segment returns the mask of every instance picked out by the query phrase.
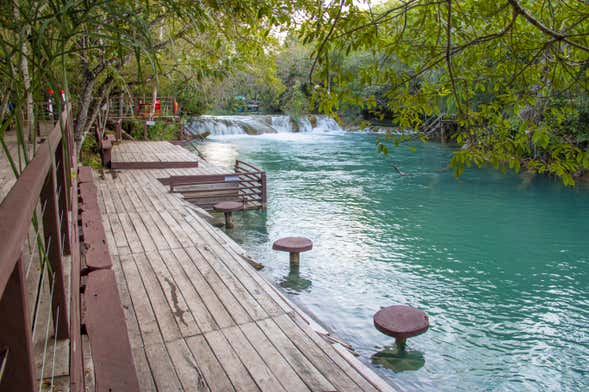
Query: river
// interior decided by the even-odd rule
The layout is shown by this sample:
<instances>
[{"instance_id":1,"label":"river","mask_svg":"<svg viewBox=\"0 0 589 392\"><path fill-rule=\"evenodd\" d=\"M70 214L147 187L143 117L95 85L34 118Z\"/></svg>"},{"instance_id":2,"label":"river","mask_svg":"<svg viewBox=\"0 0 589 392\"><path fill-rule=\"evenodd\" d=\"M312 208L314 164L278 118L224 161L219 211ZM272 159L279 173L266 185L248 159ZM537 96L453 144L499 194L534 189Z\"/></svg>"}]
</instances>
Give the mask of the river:
<instances>
[{"instance_id":1,"label":"river","mask_svg":"<svg viewBox=\"0 0 589 392\"><path fill-rule=\"evenodd\" d=\"M488 170L469 170L458 180L448 168L451 147L433 143L415 143L416 152L405 146L393 149L389 159L376 154L375 135L311 132L250 136L241 135L215 136L199 148L207 159L230 168L237 157L267 170L269 201L266 211L250 211L236 214L236 228L229 231L231 236L266 267L262 272L337 335L352 344L364 362L374 367L378 373L406 390L443 391L552 391L589 389L589 188L580 186L572 190L544 177L528 181L520 176ZM372 326L372 316L382 305L407 304L424 310L430 316L430 331L409 340L405 359L373 360L373 356L393 341ZM270 250L273 240L290 235L302 235L313 239L314 249L301 255L301 277L289 276L288 255ZM406 175L401 177L389 164L396 164Z\"/></svg>"}]
</instances>

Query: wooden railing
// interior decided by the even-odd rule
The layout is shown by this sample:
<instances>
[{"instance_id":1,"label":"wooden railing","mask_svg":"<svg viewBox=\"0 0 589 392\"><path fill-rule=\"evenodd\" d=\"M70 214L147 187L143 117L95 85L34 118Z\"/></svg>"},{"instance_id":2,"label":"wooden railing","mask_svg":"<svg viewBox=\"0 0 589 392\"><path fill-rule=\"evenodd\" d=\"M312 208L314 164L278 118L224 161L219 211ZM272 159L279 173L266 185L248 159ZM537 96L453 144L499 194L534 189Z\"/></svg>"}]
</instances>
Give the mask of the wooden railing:
<instances>
[{"instance_id":1,"label":"wooden railing","mask_svg":"<svg viewBox=\"0 0 589 392\"><path fill-rule=\"evenodd\" d=\"M266 208L267 198L267 185L266 172L253 165L243 161L237 160L236 161L234 168L235 173L239 176L243 186L239 191L239 197L250 202L259 203L262 208Z\"/></svg>"},{"instance_id":2,"label":"wooden railing","mask_svg":"<svg viewBox=\"0 0 589 392\"><path fill-rule=\"evenodd\" d=\"M116 96L109 98L106 104L106 110L109 119L115 120L120 119L143 119L162 118L177 119L179 108L175 97L157 97L154 105L152 97L135 98L133 101L125 97Z\"/></svg>"},{"instance_id":3,"label":"wooden railing","mask_svg":"<svg viewBox=\"0 0 589 392\"><path fill-rule=\"evenodd\" d=\"M47 138L39 146L33 158L19 176L17 181L0 205L0 313L2 320L0 326L0 391L36 391L40 389L44 379L51 375L51 364L55 359L47 348L50 339L55 345L58 340L70 339L70 388L74 391L84 390L80 324L79 281L80 257L77 236L78 231L76 213L77 184L71 170L77 166L70 117L65 111ZM35 365L33 339L35 335L45 337L40 370ZM39 312L44 302L50 303L51 316L45 325L39 325ZM71 262L71 297L66 289L66 261L68 257ZM38 282L34 288L26 285L28 274L32 269L39 273ZM28 292L33 291L32 302ZM53 330L53 337L48 333ZM45 287L48 280L49 288Z\"/></svg>"},{"instance_id":4,"label":"wooden railing","mask_svg":"<svg viewBox=\"0 0 589 392\"><path fill-rule=\"evenodd\" d=\"M170 192L183 194L184 199L205 209L212 209L213 205L221 201L238 201L243 203L245 209L258 209L266 207L267 199L267 186L266 173L253 165L237 160L235 166L235 173L203 175L175 176L158 179L165 185L170 185Z\"/></svg>"}]
</instances>

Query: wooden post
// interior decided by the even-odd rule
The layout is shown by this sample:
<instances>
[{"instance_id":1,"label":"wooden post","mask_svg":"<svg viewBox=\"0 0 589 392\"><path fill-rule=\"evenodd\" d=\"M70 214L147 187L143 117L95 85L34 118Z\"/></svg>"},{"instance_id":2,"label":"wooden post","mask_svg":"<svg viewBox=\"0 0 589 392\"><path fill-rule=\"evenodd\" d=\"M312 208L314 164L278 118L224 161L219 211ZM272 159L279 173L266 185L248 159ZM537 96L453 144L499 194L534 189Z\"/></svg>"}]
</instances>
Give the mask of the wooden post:
<instances>
[{"instance_id":1,"label":"wooden post","mask_svg":"<svg viewBox=\"0 0 589 392\"><path fill-rule=\"evenodd\" d=\"M108 139L104 139L102 142L102 154L103 166L107 168L111 168L112 154L112 142Z\"/></svg>"},{"instance_id":2,"label":"wooden post","mask_svg":"<svg viewBox=\"0 0 589 392\"><path fill-rule=\"evenodd\" d=\"M61 236L65 239L63 252L66 254L71 254L70 244L69 211L71 206L69 204L70 197L69 196L71 191L69 185L68 176L66 164L67 162L64 149L64 141L63 139L56 151L55 157L57 164L60 166L57 172L57 182L60 192L58 201L60 221Z\"/></svg>"},{"instance_id":3,"label":"wooden post","mask_svg":"<svg viewBox=\"0 0 589 392\"><path fill-rule=\"evenodd\" d=\"M8 280L0 301L0 312L2 319L0 326L0 349L7 347L8 349L4 374L0 383L0 391L37 391L34 372L34 363L32 346L30 314L28 309L26 285L24 273L23 260L21 256Z\"/></svg>"},{"instance_id":4,"label":"wooden post","mask_svg":"<svg viewBox=\"0 0 589 392\"><path fill-rule=\"evenodd\" d=\"M144 140L148 140L148 128L147 121L145 121L144 124L144 132L143 136Z\"/></svg>"},{"instance_id":5,"label":"wooden post","mask_svg":"<svg viewBox=\"0 0 589 392\"><path fill-rule=\"evenodd\" d=\"M227 229L235 228L234 227L232 212L230 211L228 212L224 212L225 218L225 224Z\"/></svg>"},{"instance_id":6,"label":"wooden post","mask_svg":"<svg viewBox=\"0 0 589 392\"><path fill-rule=\"evenodd\" d=\"M121 119L117 119L115 123L115 134L117 142L122 140L122 121Z\"/></svg>"},{"instance_id":7,"label":"wooden post","mask_svg":"<svg viewBox=\"0 0 589 392\"><path fill-rule=\"evenodd\" d=\"M441 143L445 144L447 141L446 135L444 122L442 121L440 125L440 127Z\"/></svg>"},{"instance_id":8,"label":"wooden post","mask_svg":"<svg viewBox=\"0 0 589 392\"><path fill-rule=\"evenodd\" d=\"M296 252L291 252L290 255L290 264L291 268L294 268L298 270L298 269L300 262L300 253Z\"/></svg>"},{"instance_id":9,"label":"wooden post","mask_svg":"<svg viewBox=\"0 0 589 392\"><path fill-rule=\"evenodd\" d=\"M40 202L44 209L43 222L43 228L45 243L49 248L47 254L50 265L55 278L54 282L55 286L52 304L52 310L54 325L58 323L58 327L55 333L58 339L65 339L69 337L69 325L67 311L68 310L64 280L62 256L61 231L59 225L59 211L56 190L56 175L55 168L52 164L51 166L42 189Z\"/></svg>"},{"instance_id":10,"label":"wooden post","mask_svg":"<svg viewBox=\"0 0 589 392\"><path fill-rule=\"evenodd\" d=\"M266 208L267 200L267 185L266 172L262 172L260 176L261 191L262 207L262 208Z\"/></svg>"}]
</instances>

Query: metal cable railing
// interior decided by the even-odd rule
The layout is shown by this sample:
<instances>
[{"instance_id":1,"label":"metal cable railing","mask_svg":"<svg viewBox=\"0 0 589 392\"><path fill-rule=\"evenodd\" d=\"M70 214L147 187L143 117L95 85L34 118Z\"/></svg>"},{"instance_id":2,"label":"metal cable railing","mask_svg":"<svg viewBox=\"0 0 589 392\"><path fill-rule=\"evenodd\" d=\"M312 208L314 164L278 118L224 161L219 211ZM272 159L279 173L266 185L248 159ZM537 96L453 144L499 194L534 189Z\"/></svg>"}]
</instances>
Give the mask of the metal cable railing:
<instances>
[{"instance_id":1,"label":"metal cable railing","mask_svg":"<svg viewBox=\"0 0 589 392\"><path fill-rule=\"evenodd\" d=\"M19 168L19 177L0 205L0 236L3 240L0 244L0 315L10 319L9 323L0 323L0 380L3 389L29 391L53 389L57 370L62 366L67 370L70 361L61 362L58 347L66 345L71 332L74 340L80 342L79 312L75 314L79 324L70 327L68 304L75 293L67 293L65 279L67 275L64 254L71 252L70 233L77 232L76 222L72 222L68 209L74 204L77 193L70 169L77 164L69 153L75 151L73 138L69 129L71 122L65 111L41 144L34 146L34 156L26 156L26 152L22 152L25 165ZM69 369L78 381L74 389L80 392L83 388L82 365ZM75 345L68 350L76 354L70 358L72 363L81 364L81 349ZM72 255L79 261L79 248ZM79 276L79 272L71 271L70 276Z\"/></svg>"}]
</instances>

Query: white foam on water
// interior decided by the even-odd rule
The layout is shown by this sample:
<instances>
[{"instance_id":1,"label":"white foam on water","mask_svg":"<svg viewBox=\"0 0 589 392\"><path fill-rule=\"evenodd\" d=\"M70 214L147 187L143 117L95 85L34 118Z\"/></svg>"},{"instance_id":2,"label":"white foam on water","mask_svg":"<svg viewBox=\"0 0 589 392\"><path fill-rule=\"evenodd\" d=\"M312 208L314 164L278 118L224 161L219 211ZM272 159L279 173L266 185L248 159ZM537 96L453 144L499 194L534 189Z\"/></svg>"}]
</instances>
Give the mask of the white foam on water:
<instances>
[{"instance_id":1,"label":"white foam on water","mask_svg":"<svg viewBox=\"0 0 589 392\"><path fill-rule=\"evenodd\" d=\"M279 133L285 134L290 133L329 132L342 132L343 130L335 120L325 115L309 115L296 118L286 115L256 115L246 116L242 115L228 116L214 116L205 115L191 118L187 123L185 128L192 134L209 134L213 136L236 135L257 135Z\"/></svg>"}]
</instances>

